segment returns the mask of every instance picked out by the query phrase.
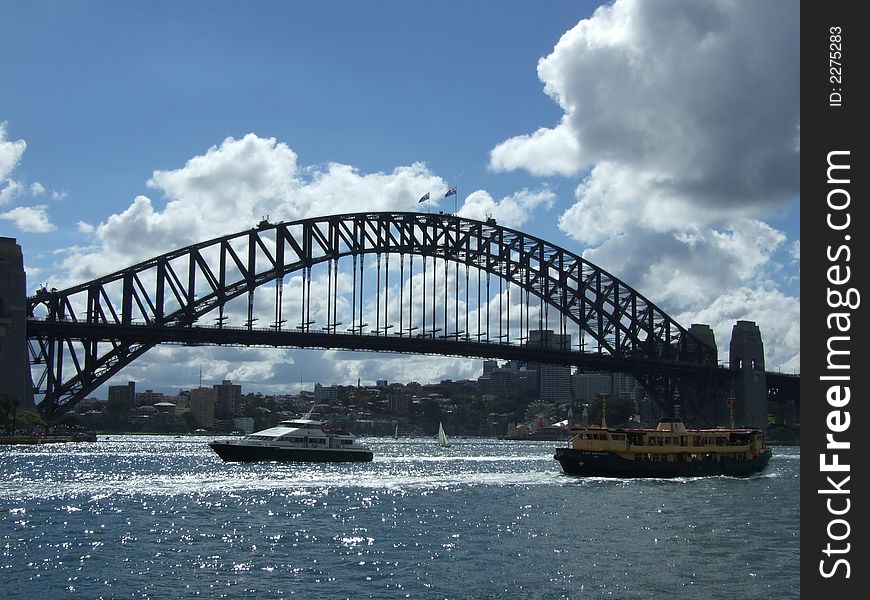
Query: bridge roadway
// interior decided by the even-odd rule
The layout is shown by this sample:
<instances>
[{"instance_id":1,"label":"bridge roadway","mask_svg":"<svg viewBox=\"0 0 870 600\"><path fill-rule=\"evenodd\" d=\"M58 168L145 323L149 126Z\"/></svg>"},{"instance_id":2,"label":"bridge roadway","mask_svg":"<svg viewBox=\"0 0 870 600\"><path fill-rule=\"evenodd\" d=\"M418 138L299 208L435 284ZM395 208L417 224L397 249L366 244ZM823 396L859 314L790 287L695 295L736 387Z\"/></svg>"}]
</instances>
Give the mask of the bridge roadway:
<instances>
[{"instance_id":1,"label":"bridge roadway","mask_svg":"<svg viewBox=\"0 0 870 600\"><path fill-rule=\"evenodd\" d=\"M301 332L263 328L202 326L184 327L147 324L97 324L69 321L50 321L32 318L27 320L28 334L35 336L51 335L63 338L110 341L128 341L148 345L164 343L188 345L245 346L322 349L418 354L488 359L516 360L521 362L555 364L578 367L590 371L629 371L636 373L683 375L689 374L716 379L728 378L733 375L728 368L687 364L676 361L629 358L530 345L471 340L468 336L434 336L363 333Z\"/></svg>"}]
</instances>

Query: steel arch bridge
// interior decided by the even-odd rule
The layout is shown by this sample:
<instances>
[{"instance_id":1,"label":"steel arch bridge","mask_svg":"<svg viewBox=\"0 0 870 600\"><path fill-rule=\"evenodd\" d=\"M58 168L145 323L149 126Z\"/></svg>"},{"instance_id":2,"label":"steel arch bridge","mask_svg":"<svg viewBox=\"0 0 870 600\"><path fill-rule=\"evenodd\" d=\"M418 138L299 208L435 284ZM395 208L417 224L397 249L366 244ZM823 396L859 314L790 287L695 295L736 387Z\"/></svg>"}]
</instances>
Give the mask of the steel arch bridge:
<instances>
[{"instance_id":1,"label":"steel arch bridge","mask_svg":"<svg viewBox=\"0 0 870 600\"><path fill-rule=\"evenodd\" d=\"M256 227L182 248L64 290L42 289L27 300L27 328L34 392L41 415L57 418L156 344L171 343L343 349L510 359L632 373L665 406L670 407L674 381L681 378L722 379L715 350L693 335L630 286L580 256L537 237L496 224L444 214L383 212L334 215L280 223L260 222ZM204 325L200 321L208 315L214 322Z\"/></svg>"}]
</instances>

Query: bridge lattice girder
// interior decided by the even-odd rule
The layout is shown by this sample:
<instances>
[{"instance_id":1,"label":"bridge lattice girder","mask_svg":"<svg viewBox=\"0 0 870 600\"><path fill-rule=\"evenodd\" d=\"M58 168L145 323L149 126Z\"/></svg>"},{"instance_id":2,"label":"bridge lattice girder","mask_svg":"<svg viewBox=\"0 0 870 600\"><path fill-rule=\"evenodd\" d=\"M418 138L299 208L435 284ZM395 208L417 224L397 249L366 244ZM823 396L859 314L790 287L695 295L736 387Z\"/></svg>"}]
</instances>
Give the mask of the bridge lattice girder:
<instances>
[{"instance_id":1,"label":"bridge lattice girder","mask_svg":"<svg viewBox=\"0 0 870 600\"><path fill-rule=\"evenodd\" d=\"M160 341L183 341L195 329L212 343L232 343L256 332L254 290L298 271L309 276L313 266L349 257L362 262L368 254L420 255L466 265L494 275L532 294L590 336L600 361L620 364L625 371L643 372L716 367L716 353L631 287L578 255L536 237L495 224L440 214L400 213L363 213L328 216L274 224L263 222L255 228L185 247L65 290L41 290L28 300L28 337L31 342L31 363L44 366L34 390L45 395L39 410L52 417L68 409ZM313 331L305 318L297 331L282 331L282 317L278 311L270 333L275 345L371 349L481 356L507 356L512 352L493 351L488 341L453 340L417 340L412 344L401 335L388 336L386 327L376 334L363 333L362 326L341 334L333 323L330 338ZM224 309L231 300L247 296L247 318L244 330L224 328ZM582 364L588 352L563 353L536 361ZM195 325L200 318L215 311L218 333L210 334Z\"/></svg>"}]
</instances>

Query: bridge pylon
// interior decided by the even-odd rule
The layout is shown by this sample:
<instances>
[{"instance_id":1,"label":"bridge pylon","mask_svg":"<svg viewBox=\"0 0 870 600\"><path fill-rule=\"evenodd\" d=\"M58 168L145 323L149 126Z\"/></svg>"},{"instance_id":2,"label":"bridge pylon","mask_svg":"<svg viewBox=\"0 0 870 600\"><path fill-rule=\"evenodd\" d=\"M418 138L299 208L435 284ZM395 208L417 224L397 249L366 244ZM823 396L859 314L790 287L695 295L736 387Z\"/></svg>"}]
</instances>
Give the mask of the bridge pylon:
<instances>
[{"instance_id":1,"label":"bridge pylon","mask_svg":"<svg viewBox=\"0 0 870 600\"><path fill-rule=\"evenodd\" d=\"M731 369L738 372L734 385L734 397L736 401L736 410L735 417L737 425L766 428L768 424L768 390L766 378L763 343L760 330L755 322L742 320L736 322L732 330L729 361Z\"/></svg>"},{"instance_id":2,"label":"bridge pylon","mask_svg":"<svg viewBox=\"0 0 870 600\"><path fill-rule=\"evenodd\" d=\"M28 360L28 349L26 331L26 276L21 248L14 238L0 237L0 412L5 416L8 411L27 410L35 413Z\"/></svg>"}]
</instances>

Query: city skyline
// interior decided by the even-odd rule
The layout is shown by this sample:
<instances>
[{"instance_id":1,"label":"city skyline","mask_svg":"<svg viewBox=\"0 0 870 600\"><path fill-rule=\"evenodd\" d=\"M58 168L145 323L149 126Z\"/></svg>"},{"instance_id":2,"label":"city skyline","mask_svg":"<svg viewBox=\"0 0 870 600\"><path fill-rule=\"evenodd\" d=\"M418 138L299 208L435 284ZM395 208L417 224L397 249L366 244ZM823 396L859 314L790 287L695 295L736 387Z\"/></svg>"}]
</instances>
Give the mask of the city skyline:
<instances>
[{"instance_id":1,"label":"city skyline","mask_svg":"<svg viewBox=\"0 0 870 600\"><path fill-rule=\"evenodd\" d=\"M798 8L786 3L702 5L676 2L654 14L641 3L619 1L612 4L546 5L544 10L512 2L496 10L453 3L393 11L383 2L363 6L266 3L261 14L219 2L205 23L194 4L163 12L95 2L74 9L46 3L0 5L17 29L0 41L0 52L16 58L0 66L7 88L0 106L0 235L16 237L24 250L29 294L44 283L61 288L194 242L250 227L265 215L274 221L346 210L443 210L474 218L489 216L575 251L642 291L683 324L711 323L724 358L732 323L743 318L760 323L770 370L799 371L799 184ZM158 346L111 381L156 379L167 389L197 381L201 365L210 380L231 379L267 391L322 380L338 383L424 376L430 381L471 375L471 360L421 356L368 356L343 352ZM125 31L123 41L101 32ZM367 74L372 64L382 67L378 77ZM95 17L109 21L97 31ZM52 67L43 56L60 57Z\"/></svg>"}]
</instances>

